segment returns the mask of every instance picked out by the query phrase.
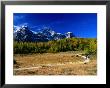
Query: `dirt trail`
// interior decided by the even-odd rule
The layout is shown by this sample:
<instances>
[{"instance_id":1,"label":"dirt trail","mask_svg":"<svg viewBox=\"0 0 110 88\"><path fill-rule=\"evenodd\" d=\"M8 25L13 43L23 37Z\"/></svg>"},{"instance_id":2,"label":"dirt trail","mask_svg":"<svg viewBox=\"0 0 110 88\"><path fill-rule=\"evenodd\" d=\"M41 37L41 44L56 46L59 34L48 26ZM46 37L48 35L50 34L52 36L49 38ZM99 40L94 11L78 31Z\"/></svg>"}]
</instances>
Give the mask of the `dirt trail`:
<instances>
[{"instance_id":1,"label":"dirt trail","mask_svg":"<svg viewBox=\"0 0 110 88\"><path fill-rule=\"evenodd\" d=\"M79 64L84 63L80 61L78 62L68 62L64 63L60 64L62 63L49 64L39 64L39 65L35 67L31 67L21 68L14 69L15 71L22 70L26 70L35 69L42 68L44 66L51 66L49 67L56 66L60 66L70 64L77 64L81 63Z\"/></svg>"}]
</instances>

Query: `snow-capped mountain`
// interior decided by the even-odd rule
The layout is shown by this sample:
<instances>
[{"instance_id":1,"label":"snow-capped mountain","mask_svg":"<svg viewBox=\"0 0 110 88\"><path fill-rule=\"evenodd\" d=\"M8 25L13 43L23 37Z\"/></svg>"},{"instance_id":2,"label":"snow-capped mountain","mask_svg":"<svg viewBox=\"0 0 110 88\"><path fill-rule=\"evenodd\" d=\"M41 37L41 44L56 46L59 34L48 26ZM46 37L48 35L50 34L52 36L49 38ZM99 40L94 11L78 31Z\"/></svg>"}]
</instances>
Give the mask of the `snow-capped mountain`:
<instances>
[{"instance_id":1,"label":"snow-capped mountain","mask_svg":"<svg viewBox=\"0 0 110 88\"><path fill-rule=\"evenodd\" d=\"M44 41L55 40L59 40L64 38L75 37L73 36L72 35L72 31L70 36L69 33L64 34L58 33L54 31L50 28L48 27L44 27L38 32L33 31L28 27L30 26L24 25L20 26L14 26L14 40L17 41L24 41L29 42L27 41L32 42Z\"/></svg>"},{"instance_id":2,"label":"snow-capped mountain","mask_svg":"<svg viewBox=\"0 0 110 88\"><path fill-rule=\"evenodd\" d=\"M30 30L29 30L28 26L24 25L22 26L18 29L15 29L14 34L14 39L17 41L35 41L36 35Z\"/></svg>"}]
</instances>

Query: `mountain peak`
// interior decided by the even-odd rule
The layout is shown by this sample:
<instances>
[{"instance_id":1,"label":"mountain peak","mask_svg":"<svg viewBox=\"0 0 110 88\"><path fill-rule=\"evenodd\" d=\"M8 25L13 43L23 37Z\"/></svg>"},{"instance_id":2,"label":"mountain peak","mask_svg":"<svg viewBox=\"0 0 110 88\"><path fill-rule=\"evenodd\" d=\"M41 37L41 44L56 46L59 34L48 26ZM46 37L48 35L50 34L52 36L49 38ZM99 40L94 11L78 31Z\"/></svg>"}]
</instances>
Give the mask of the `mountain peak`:
<instances>
[{"instance_id":1,"label":"mountain peak","mask_svg":"<svg viewBox=\"0 0 110 88\"><path fill-rule=\"evenodd\" d=\"M53 30L51 29L53 28L47 27L46 26L41 29L41 30L36 32L36 31L31 30L28 25L21 25L23 26L18 27L20 26L14 26L14 31L15 29L14 34L14 39L17 41L29 41L33 42L34 41L39 41L37 42L42 41L40 42L44 41L57 40L59 40L65 38L69 38L73 37L73 33L71 32L67 32L66 34L58 33Z\"/></svg>"}]
</instances>

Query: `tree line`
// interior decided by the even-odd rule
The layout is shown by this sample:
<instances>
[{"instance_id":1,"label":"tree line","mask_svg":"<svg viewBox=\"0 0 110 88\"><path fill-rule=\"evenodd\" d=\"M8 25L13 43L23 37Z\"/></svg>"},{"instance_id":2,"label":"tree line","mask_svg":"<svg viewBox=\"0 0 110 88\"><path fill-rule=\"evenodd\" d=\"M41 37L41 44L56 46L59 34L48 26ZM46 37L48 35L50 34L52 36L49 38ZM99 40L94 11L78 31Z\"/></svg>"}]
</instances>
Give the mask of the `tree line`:
<instances>
[{"instance_id":1,"label":"tree line","mask_svg":"<svg viewBox=\"0 0 110 88\"><path fill-rule=\"evenodd\" d=\"M59 52L74 51L85 51L86 54L95 53L97 52L97 40L94 38L64 38L66 39L56 40L45 42L20 42L14 41L14 54L22 54L37 53L55 53Z\"/></svg>"}]
</instances>

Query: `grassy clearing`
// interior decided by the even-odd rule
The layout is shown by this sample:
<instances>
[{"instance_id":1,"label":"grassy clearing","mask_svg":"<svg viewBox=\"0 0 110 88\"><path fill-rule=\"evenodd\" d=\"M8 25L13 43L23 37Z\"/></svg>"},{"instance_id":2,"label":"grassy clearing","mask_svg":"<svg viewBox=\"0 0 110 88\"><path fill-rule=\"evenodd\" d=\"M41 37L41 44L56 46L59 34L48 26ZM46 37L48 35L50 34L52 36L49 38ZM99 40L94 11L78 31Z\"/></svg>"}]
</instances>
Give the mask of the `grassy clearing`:
<instances>
[{"instance_id":1,"label":"grassy clearing","mask_svg":"<svg viewBox=\"0 0 110 88\"><path fill-rule=\"evenodd\" d=\"M91 56L91 59L89 63L85 64L83 62L84 60L82 58L74 56L79 52L61 52L59 53L48 53L40 54L24 55L20 55L18 54L14 55L14 59L15 59L17 63L15 64L14 65L14 69L24 68L37 67L39 68L32 69L18 70L14 70L14 75L96 75L97 73L97 67L96 56ZM38 67L39 66L41 67Z\"/></svg>"}]
</instances>

